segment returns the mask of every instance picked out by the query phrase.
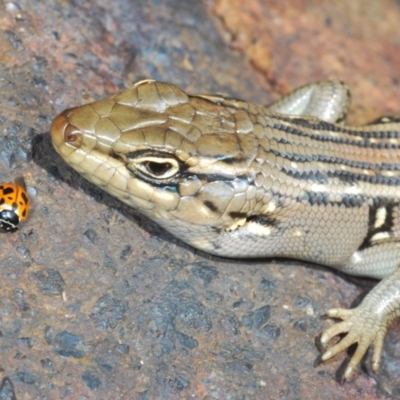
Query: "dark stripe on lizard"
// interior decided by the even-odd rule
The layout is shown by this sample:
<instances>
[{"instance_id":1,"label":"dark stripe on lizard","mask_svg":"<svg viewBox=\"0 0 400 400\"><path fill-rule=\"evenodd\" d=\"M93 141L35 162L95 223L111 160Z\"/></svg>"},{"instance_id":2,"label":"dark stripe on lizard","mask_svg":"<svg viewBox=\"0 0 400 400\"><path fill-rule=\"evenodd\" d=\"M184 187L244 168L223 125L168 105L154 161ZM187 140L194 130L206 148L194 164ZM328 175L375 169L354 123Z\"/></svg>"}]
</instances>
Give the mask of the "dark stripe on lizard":
<instances>
[{"instance_id":1,"label":"dark stripe on lizard","mask_svg":"<svg viewBox=\"0 0 400 400\"><path fill-rule=\"evenodd\" d=\"M340 144L345 144L352 145L358 147L364 148L383 149L400 149L400 143L396 143L384 142L372 143L367 137L366 139L360 135L360 140L353 140L349 138L337 137L329 135L317 134L317 135L309 133L305 130L296 128L292 126L276 123L270 127L279 131L303 137L308 137L315 141L324 142L328 142ZM348 133L354 135L358 134L356 132L340 130L339 132L344 133ZM331 131L335 132L338 130L335 130L336 125L332 125Z\"/></svg>"},{"instance_id":2,"label":"dark stripe on lizard","mask_svg":"<svg viewBox=\"0 0 400 400\"><path fill-rule=\"evenodd\" d=\"M343 165L351 167L374 171L379 170L395 171L400 171L400 164L392 163L379 163L381 164L374 163L364 162L343 158L337 158L337 157L319 154L309 155L295 153L289 152L282 152L278 150L268 150L277 156L290 160L293 160L300 163L308 162L313 161L325 163L335 165Z\"/></svg>"},{"instance_id":3,"label":"dark stripe on lizard","mask_svg":"<svg viewBox=\"0 0 400 400\"><path fill-rule=\"evenodd\" d=\"M369 223L368 233L364 239L358 250L362 250L371 246L371 239L377 234L386 232L391 234L394 226L393 214L394 208L399 207L399 203L389 203L388 200L382 197L375 198L374 205L370 207L369 214ZM375 229L375 225L377 220L378 210L383 207L384 207L386 211L385 219L383 224L376 228Z\"/></svg>"},{"instance_id":4,"label":"dark stripe on lizard","mask_svg":"<svg viewBox=\"0 0 400 400\"><path fill-rule=\"evenodd\" d=\"M274 115L273 119L277 119L300 127L305 128L316 131L328 131L338 133L346 133L346 134L359 136L360 138L389 139L393 138L400 139L400 131L383 130L370 131L366 130L362 130L362 126L360 129L361 130L348 128L348 127L319 120L318 122L314 123L309 120L298 117L294 118L288 118ZM370 127L369 128L375 124L371 124L366 126ZM379 125L384 125L385 123L380 122ZM394 122L390 121L386 123Z\"/></svg>"}]
</instances>

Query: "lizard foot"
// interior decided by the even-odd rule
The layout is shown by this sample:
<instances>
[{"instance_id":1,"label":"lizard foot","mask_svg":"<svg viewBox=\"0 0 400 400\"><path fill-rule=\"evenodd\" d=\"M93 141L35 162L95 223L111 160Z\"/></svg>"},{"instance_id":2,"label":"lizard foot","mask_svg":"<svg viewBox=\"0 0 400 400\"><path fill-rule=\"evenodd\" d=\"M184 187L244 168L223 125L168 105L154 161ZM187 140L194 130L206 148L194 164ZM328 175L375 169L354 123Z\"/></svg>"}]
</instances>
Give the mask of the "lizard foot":
<instances>
[{"instance_id":1,"label":"lizard foot","mask_svg":"<svg viewBox=\"0 0 400 400\"><path fill-rule=\"evenodd\" d=\"M335 356L339 353L345 350L353 344L357 343L357 348L346 368L343 375L343 380L348 380L353 374L355 369L362 359L371 344L373 344L372 369L374 372L379 369L384 339L387 329L387 325L383 319L376 313L374 313L360 305L359 307L350 310L338 308L329 310L326 315L330 318L341 319L342 321L337 323L324 331L320 339L321 346L324 350L329 341L334 337L341 334L347 335L338 343L323 353L321 357L321 361L325 361Z\"/></svg>"}]
</instances>

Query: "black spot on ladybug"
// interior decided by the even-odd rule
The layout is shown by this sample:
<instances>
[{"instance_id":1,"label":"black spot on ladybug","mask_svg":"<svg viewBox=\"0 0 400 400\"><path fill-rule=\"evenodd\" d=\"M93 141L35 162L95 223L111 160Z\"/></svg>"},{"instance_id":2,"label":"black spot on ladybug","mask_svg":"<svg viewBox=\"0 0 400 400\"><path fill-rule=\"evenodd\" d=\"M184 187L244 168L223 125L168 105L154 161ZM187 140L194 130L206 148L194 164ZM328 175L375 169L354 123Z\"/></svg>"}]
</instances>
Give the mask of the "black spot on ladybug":
<instances>
[{"instance_id":1,"label":"black spot on ladybug","mask_svg":"<svg viewBox=\"0 0 400 400\"><path fill-rule=\"evenodd\" d=\"M26 192L22 192L21 195L22 198L26 205L28 203L29 201L29 200L26 194L24 193Z\"/></svg>"},{"instance_id":2,"label":"black spot on ladybug","mask_svg":"<svg viewBox=\"0 0 400 400\"><path fill-rule=\"evenodd\" d=\"M14 188L11 187L7 187L9 188L5 188L3 191L3 194L6 195L14 193ZM10 199L12 199L11 196Z\"/></svg>"}]
</instances>

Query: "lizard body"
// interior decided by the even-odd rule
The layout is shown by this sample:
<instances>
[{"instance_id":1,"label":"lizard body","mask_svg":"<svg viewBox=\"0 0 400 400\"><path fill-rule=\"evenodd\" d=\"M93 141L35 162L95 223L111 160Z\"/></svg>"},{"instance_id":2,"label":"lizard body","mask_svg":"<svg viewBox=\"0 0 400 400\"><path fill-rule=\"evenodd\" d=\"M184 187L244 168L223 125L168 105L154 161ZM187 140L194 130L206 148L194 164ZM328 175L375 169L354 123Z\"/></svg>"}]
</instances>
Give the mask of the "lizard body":
<instances>
[{"instance_id":1,"label":"lizard body","mask_svg":"<svg viewBox=\"0 0 400 400\"><path fill-rule=\"evenodd\" d=\"M400 118L384 117L365 127L351 127L342 123L349 105L349 92L346 85L337 81L320 82L302 87L270 106L261 106L217 95L188 95L176 86L149 80L140 82L127 90L110 98L64 111L52 122L51 133L54 146L63 159L87 179L155 221L182 240L199 249L220 256L236 258L265 257L289 257L327 265L349 274L382 279L357 308L351 310L331 309L328 316L343 320L323 332L321 343L325 346L330 339L342 333L348 334L321 356L324 361L356 342L358 346L345 371L344 378L349 378L370 344L374 345L372 360L373 371L378 369L386 330L400 312Z\"/></svg>"}]
</instances>

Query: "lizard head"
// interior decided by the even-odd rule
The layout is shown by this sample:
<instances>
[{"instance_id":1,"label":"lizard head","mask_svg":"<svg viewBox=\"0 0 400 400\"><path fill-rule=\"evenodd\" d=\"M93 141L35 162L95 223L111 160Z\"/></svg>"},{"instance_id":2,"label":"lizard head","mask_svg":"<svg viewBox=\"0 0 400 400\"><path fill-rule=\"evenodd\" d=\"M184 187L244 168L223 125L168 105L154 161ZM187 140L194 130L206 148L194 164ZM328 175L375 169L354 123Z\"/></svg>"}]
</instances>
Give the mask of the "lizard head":
<instances>
[{"instance_id":1,"label":"lizard head","mask_svg":"<svg viewBox=\"0 0 400 400\"><path fill-rule=\"evenodd\" d=\"M162 225L185 241L191 241L175 230L203 226L228 229L246 216L249 209L260 209L267 204L262 187L256 184L252 166L259 150L259 142L255 136L253 122L239 101L229 100L219 96L190 96L174 85L149 80L140 82L129 89L110 98L66 110L55 118L51 127L52 142L59 155L72 167L90 181Z\"/></svg>"}]
</instances>

